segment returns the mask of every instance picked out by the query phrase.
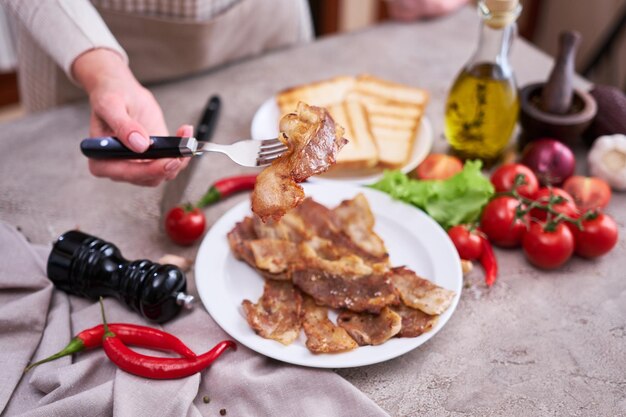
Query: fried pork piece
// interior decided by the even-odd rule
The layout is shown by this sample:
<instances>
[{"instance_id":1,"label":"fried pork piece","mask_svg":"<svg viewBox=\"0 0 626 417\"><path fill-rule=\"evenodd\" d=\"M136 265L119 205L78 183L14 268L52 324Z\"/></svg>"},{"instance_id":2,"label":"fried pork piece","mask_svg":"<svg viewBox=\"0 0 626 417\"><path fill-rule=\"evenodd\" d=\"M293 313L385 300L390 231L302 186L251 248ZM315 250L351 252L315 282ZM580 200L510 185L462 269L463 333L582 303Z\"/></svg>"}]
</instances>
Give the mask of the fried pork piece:
<instances>
[{"instance_id":1,"label":"fried pork piece","mask_svg":"<svg viewBox=\"0 0 626 417\"><path fill-rule=\"evenodd\" d=\"M299 263L294 265L294 269L306 269L310 268L323 270L333 275L352 276L370 275L375 271L384 273L386 270L386 266L377 264L373 265L366 264L363 259L351 253L344 248L336 246L331 242L325 239L316 237L310 240L301 243L298 247L298 251L300 255Z\"/></svg>"},{"instance_id":2,"label":"fried pork piece","mask_svg":"<svg viewBox=\"0 0 626 417\"><path fill-rule=\"evenodd\" d=\"M369 312L378 314L384 307L398 303L398 299L388 274L375 273L361 276L337 275L318 269L307 268L300 270L295 270L292 274L293 283L301 290L315 299L318 304L334 308L345 308L357 312Z\"/></svg>"},{"instance_id":3,"label":"fried pork piece","mask_svg":"<svg viewBox=\"0 0 626 417\"><path fill-rule=\"evenodd\" d=\"M257 235L254 229L254 224L252 218L246 217L240 222L236 223L235 227L227 234L229 245L234 255L238 260L242 260L254 267L254 257L247 243L249 240L257 239Z\"/></svg>"},{"instance_id":4,"label":"fried pork piece","mask_svg":"<svg viewBox=\"0 0 626 417\"><path fill-rule=\"evenodd\" d=\"M302 297L298 290L289 282L283 282L268 280L265 283L263 294L256 305L247 299L242 302L242 306L244 310L246 319L254 331L261 336L267 339L273 339L285 345L291 344L294 340L298 338L301 326L301 319Z\"/></svg>"},{"instance_id":5,"label":"fried pork piece","mask_svg":"<svg viewBox=\"0 0 626 417\"><path fill-rule=\"evenodd\" d=\"M400 332L402 325L402 317L387 306L381 310L380 314L362 313L357 313L345 310L340 313L337 319L337 324L346 330L351 337L361 346L368 345L379 345L383 343Z\"/></svg>"},{"instance_id":6,"label":"fried pork piece","mask_svg":"<svg viewBox=\"0 0 626 417\"><path fill-rule=\"evenodd\" d=\"M399 337L408 337L406 338L416 337L431 330L437 322L439 317L438 315L430 315L425 313L420 310L409 307L401 303L400 305L391 307L393 311L397 313L402 319L400 332L396 335Z\"/></svg>"},{"instance_id":7,"label":"fried pork piece","mask_svg":"<svg viewBox=\"0 0 626 417\"><path fill-rule=\"evenodd\" d=\"M310 198L306 198L302 204L295 209L295 213L302 218L305 224L309 226L311 231L317 236L330 241L336 246L344 248L346 251L361 257L369 263L388 263L388 255L385 250L378 252L371 252L356 243L350 237L343 229L351 227L343 224L337 214L332 210L317 202ZM355 221L354 216L350 220Z\"/></svg>"},{"instance_id":8,"label":"fried pork piece","mask_svg":"<svg viewBox=\"0 0 626 417\"><path fill-rule=\"evenodd\" d=\"M437 315L443 313L450 305L455 295L455 292L438 286L431 282L418 276L415 272L405 267L391 268L391 279L395 288L398 292L402 301L408 306L422 311L431 315Z\"/></svg>"},{"instance_id":9,"label":"fried pork piece","mask_svg":"<svg viewBox=\"0 0 626 417\"><path fill-rule=\"evenodd\" d=\"M335 123L332 118L324 108L309 106L301 102L298 106L295 113L289 113L281 119L279 128L281 132L278 138L288 146L288 150L269 167L262 171L258 176L252 196L252 211L258 215L264 222L270 219L278 220L290 209L301 203L304 199L304 191L297 183L303 181L311 176L325 172L330 166L336 162L336 154L348 141L343 137L344 129Z\"/></svg>"},{"instance_id":10,"label":"fried pork piece","mask_svg":"<svg viewBox=\"0 0 626 417\"><path fill-rule=\"evenodd\" d=\"M298 248L297 244L286 240L270 239L259 239L246 242L250 249L253 255L254 263L253 267L259 269L262 273L267 272L271 279L290 279L289 272L290 265L294 264L299 257Z\"/></svg>"},{"instance_id":11,"label":"fried pork piece","mask_svg":"<svg viewBox=\"0 0 626 417\"><path fill-rule=\"evenodd\" d=\"M333 210L339 222L342 229L357 246L369 254L380 259L388 258L388 254L383 240L373 231L375 220L365 196L360 192L357 196L350 200L345 200Z\"/></svg>"},{"instance_id":12,"label":"fried pork piece","mask_svg":"<svg viewBox=\"0 0 626 417\"><path fill-rule=\"evenodd\" d=\"M309 350L314 353L336 353L343 352L357 348L358 346L357 342L350 337L346 330L333 324L328 318L328 312L327 308L316 305L315 301L310 297L304 296L302 315L302 324L306 337L307 335L306 345Z\"/></svg>"},{"instance_id":13,"label":"fried pork piece","mask_svg":"<svg viewBox=\"0 0 626 417\"><path fill-rule=\"evenodd\" d=\"M296 243L286 240L271 238L259 238L255 228L255 222L251 217L247 217L241 222L237 223L233 229L227 235L230 247L237 259L242 260L255 269L265 278L277 280L291 280L291 265L299 259L298 248ZM268 233L267 236L273 236Z\"/></svg>"},{"instance_id":14,"label":"fried pork piece","mask_svg":"<svg viewBox=\"0 0 626 417\"><path fill-rule=\"evenodd\" d=\"M285 214L279 221L269 220L267 222L263 222L259 217L255 216L252 218L254 231L259 238L268 238L286 240L298 243L304 240L308 240L314 236L302 219L292 211Z\"/></svg>"}]
</instances>

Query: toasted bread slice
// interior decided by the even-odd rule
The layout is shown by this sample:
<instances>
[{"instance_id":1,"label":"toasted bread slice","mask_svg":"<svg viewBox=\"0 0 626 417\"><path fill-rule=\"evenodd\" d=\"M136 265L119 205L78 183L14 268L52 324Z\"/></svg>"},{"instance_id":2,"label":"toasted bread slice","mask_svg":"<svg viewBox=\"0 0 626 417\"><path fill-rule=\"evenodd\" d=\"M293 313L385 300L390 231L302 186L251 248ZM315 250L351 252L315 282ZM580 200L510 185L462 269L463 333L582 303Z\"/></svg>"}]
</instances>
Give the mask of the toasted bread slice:
<instances>
[{"instance_id":1,"label":"toasted bread slice","mask_svg":"<svg viewBox=\"0 0 626 417\"><path fill-rule=\"evenodd\" d=\"M276 99L281 115L294 111L299 101L305 102L310 105L321 107L328 107L334 104L341 103L353 87L356 82L355 77L347 76L339 76L328 80L320 81L284 90L277 94Z\"/></svg>"},{"instance_id":2,"label":"toasted bread slice","mask_svg":"<svg viewBox=\"0 0 626 417\"><path fill-rule=\"evenodd\" d=\"M334 169L349 168L355 169L366 168L370 168L376 166L378 162L378 151L370 129L366 112L364 107L357 100L346 100L344 102L327 107L328 111L338 124L345 128L344 137L349 141L337 155L337 161Z\"/></svg>"},{"instance_id":3,"label":"toasted bread slice","mask_svg":"<svg viewBox=\"0 0 626 417\"><path fill-rule=\"evenodd\" d=\"M408 103L413 104L421 108L425 107L428 101L428 93L422 89L381 79L368 74L362 74L357 77L357 81L354 90L363 94L378 97L384 100L400 103Z\"/></svg>"},{"instance_id":4,"label":"toasted bread slice","mask_svg":"<svg viewBox=\"0 0 626 417\"><path fill-rule=\"evenodd\" d=\"M345 136L349 142L338 155L336 169L346 168L353 169L370 168L377 165L390 168L399 168L406 164L411 154L428 98L427 91L382 79L366 74L357 77L341 76L284 90L278 94L276 99L281 115L294 111L299 101L327 108L333 118L346 129Z\"/></svg>"},{"instance_id":5,"label":"toasted bread slice","mask_svg":"<svg viewBox=\"0 0 626 417\"><path fill-rule=\"evenodd\" d=\"M374 126L372 130L379 148L379 165L393 169L402 167L407 161L412 152L415 135L414 131L400 128L386 127L380 127Z\"/></svg>"},{"instance_id":6,"label":"toasted bread slice","mask_svg":"<svg viewBox=\"0 0 626 417\"><path fill-rule=\"evenodd\" d=\"M378 150L379 165L391 168L399 168L407 162L411 154L426 104L428 100L428 94L424 90L384 80L368 75L359 75L350 96L360 101L366 108L372 133Z\"/></svg>"}]
</instances>

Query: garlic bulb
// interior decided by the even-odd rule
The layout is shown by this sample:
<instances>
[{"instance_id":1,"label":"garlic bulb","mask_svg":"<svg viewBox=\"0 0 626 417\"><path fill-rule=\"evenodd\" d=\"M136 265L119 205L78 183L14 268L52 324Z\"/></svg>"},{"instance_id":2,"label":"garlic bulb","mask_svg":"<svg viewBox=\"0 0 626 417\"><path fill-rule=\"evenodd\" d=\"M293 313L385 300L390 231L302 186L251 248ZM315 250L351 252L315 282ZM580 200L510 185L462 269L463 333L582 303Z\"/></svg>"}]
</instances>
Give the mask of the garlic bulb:
<instances>
[{"instance_id":1,"label":"garlic bulb","mask_svg":"<svg viewBox=\"0 0 626 417\"><path fill-rule=\"evenodd\" d=\"M600 136L594 143L588 155L588 162L591 175L604 179L613 189L621 191L626 190L626 135L620 134Z\"/></svg>"}]
</instances>

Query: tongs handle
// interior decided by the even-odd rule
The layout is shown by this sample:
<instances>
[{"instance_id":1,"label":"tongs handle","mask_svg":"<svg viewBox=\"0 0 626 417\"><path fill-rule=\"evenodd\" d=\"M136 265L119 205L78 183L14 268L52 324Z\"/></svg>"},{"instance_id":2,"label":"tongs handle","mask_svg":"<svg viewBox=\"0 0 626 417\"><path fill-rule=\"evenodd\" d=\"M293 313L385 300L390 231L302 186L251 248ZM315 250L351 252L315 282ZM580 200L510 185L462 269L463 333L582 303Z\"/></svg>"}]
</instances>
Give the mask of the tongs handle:
<instances>
[{"instance_id":1,"label":"tongs handle","mask_svg":"<svg viewBox=\"0 0 626 417\"><path fill-rule=\"evenodd\" d=\"M195 138L151 136L151 145L144 153L137 153L131 150L121 143L116 137L106 137L88 138L83 140L80 145L82 153L87 157L93 159L153 159L183 157L193 156L197 149L198 144Z\"/></svg>"}]
</instances>

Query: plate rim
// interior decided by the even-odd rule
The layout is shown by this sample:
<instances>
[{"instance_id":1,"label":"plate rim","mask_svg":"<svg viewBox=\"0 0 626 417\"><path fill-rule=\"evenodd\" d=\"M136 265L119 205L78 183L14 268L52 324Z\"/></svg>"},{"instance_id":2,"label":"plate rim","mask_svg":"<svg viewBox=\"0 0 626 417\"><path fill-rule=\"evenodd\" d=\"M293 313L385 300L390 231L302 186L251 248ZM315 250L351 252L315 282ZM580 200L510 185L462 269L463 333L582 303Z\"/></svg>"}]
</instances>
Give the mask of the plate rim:
<instances>
[{"instance_id":1,"label":"plate rim","mask_svg":"<svg viewBox=\"0 0 626 417\"><path fill-rule=\"evenodd\" d=\"M447 323L455 311L461 296L463 279L459 257L452 243L443 229L434 220L421 210L402 202L393 199L388 195L376 190L356 185L343 183L332 184L322 183L303 184L307 195L322 192L330 188L343 189L347 194L339 194L334 197L340 200L353 197L358 193L377 195L379 199L387 199L386 204L395 204L414 211L417 217L439 230L442 243L456 262L450 263L456 276L449 278L456 284L456 288L451 288L456 294L449 308L442 315L432 330L415 338L398 338L390 340L386 344L393 342L401 345L394 348L376 351L377 355L355 355L364 357L361 361L348 357L347 361L337 360L360 350L370 351L380 346L364 346L345 353L316 355L312 353L303 360L282 354L289 347L272 340L265 339L253 333L253 337L239 335L224 316L214 310L219 307L214 298L215 288L211 288L208 279L198 279L202 276L209 275L209 258L202 255L211 252L209 246L215 243L214 239L220 239L217 233L222 234L226 224L229 231L237 220L233 221L229 218L240 212L250 212L248 200L241 202L224 213L213 225L203 239L198 251L194 267L194 278L198 294L204 307L215 322L228 334L239 343L260 354L286 363L315 368L350 368L380 363L406 354L424 344L438 333ZM225 263L231 255L225 232L221 237L226 248L226 255L221 261ZM251 331L245 319L241 318L247 329ZM378 214L372 209L375 216Z\"/></svg>"},{"instance_id":2,"label":"plate rim","mask_svg":"<svg viewBox=\"0 0 626 417\"><path fill-rule=\"evenodd\" d=\"M434 145L434 130L428 116L424 113L421 118L414 145L411 151L411 156L408 162L398 170L404 173L408 173L417 167L428 155ZM361 177L327 178L321 176L314 176L309 179L310 182L331 183L343 182L354 184L369 184L380 180L383 176L383 172L378 173ZM263 111L267 111L266 108L273 107L278 111L278 107L275 94L262 102L255 112L250 125L250 135L253 140L269 139L255 134L262 119Z\"/></svg>"}]
</instances>

